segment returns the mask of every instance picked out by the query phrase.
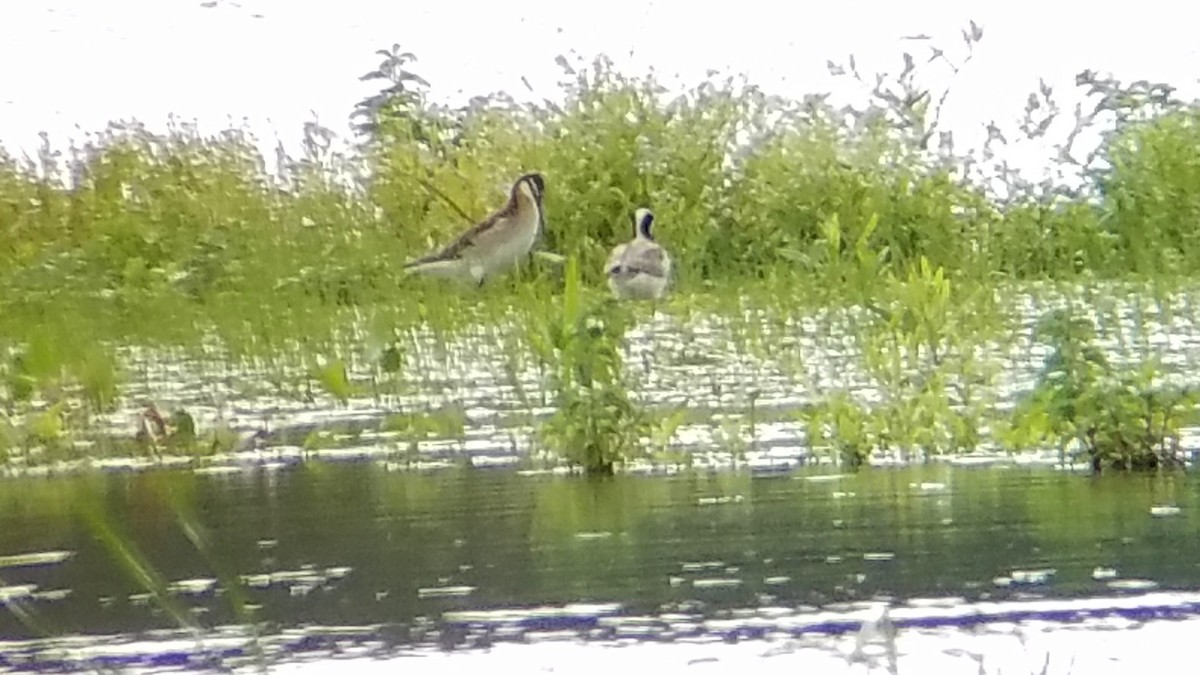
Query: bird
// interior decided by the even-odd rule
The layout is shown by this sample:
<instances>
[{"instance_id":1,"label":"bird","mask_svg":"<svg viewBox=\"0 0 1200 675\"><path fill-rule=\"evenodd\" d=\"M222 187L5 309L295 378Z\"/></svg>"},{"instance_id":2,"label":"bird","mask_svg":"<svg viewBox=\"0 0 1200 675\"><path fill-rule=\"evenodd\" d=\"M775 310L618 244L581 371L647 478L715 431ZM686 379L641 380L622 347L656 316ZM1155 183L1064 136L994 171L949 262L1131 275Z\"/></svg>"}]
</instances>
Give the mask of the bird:
<instances>
[{"instance_id":1,"label":"bird","mask_svg":"<svg viewBox=\"0 0 1200 675\"><path fill-rule=\"evenodd\" d=\"M409 262L403 266L408 272L472 282L481 287L486 279L512 267L529 253L545 226L543 199L545 188L544 178L540 173L534 172L521 175L512 186L507 203L467 230L440 250Z\"/></svg>"},{"instance_id":2,"label":"bird","mask_svg":"<svg viewBox=\"0 0 1200 675\"><path fill-rule=\"evenodd\" d=\"M606 273L609 288L619 300L656 300L661 298L667 290L672 264L671 257L664 248L654 240L651 230L654 220L654 215L649 208L637 208L633 217L634 238L613 248L606 265Z\"/></svg>"},{"instance_id":3,"label":"bird","mask_svg":"<svg viewBox=\"0 0 1200 675\"><path fill-rule=\"evenodd\" d=\"M138 413L136 418L137 430L135 434L135 442L143 448L152 451L155 455L159 455L159 443L167 437L171 431L169 422L161 414L153 403L146 403L142 411Z\"/></svg>"}]
</instances>

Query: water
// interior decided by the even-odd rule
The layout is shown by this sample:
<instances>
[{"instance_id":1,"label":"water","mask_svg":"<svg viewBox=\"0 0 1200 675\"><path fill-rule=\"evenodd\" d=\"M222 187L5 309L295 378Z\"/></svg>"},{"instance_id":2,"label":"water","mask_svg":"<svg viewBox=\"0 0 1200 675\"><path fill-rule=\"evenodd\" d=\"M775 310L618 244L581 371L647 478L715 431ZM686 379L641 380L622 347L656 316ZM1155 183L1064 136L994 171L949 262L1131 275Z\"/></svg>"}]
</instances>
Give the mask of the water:
<instances>
[{"instance_id":1,"label":"water","mask_svg":"<svg viewBox=\"0 0 1200 675\"><path fill-rule=\"evenodd\" d=\"M11 458L0 481L0 598L0 668L74 671L116 668L151 672L165 669L325 671L331 664L459 673L486 655L490 666L549 672L605 672L638 665L663 671L966 672L1039 672L1048 653L1052 672L1125 672L1154 654L1163 673L1190 659L1183 634L1200 624L1194 475L1091 477L1058 467L1056 451L1005 458L990 447L919 466L889 468L890 453L877 453L873 470L841 475L810 448L794 410L834 389L877 402L882 388L865 373L855 326L838 317L693 317L687 324L661 314L631 330L625 350L632 395L640 402L700 412L666 441L668 449L688 454L695 471L640 460L608 481L566 476L535 442L536 422L553 411L536 367L509 344L505 327L483 327L450 344L416 333L401 386L384 383L339 405L318 390L310 401L252 386L273 373L259 364L228 362L218 349L202 357L128 349L127 407L95 425L100 435L131 436L139 398L193 413L203 434L220 424L244 437L234 450L207 457L168 457L166 461L105 457L104 439L78 442L92 459L57 460L36 454ZM1144 297L1115 293L1092 303L1102 346L1116 363L1157 356L1167 378L1194 384L1200 341L1190 293L1179 294L1162 314ZM1000 374L982 391L1003 410L1031 388L1046 350L1028 335L1034 319L1061 299L1045 293L1016 297L1016 332L984 347ZM383 420L398 412L424 414L449 409L461 423L415 434L384 430ZM351 349L350 378L370 389L370 349ZM894 637L860 634L878 618L880 602L889 605ZM1195 429L1187 429L1182 445L1197 448ZM749 424L751 400L760 418Z\"/></svg>"},{"instance_id":2,"label":"water","mask_svg":"<svg viewBox=\"0 0 1200 675\"><path fill-rule=\"evenodd\" d=\"M858 628L876 601L892 603L902 662L938 656L972 662L975 647L995 661L1012 649L1013 629L1067 631L1094 640L1102 629L1139 627L1168 634L1200 611L1200 596L1191 592L1200 573L1195 476L1090 476L1041 468L970 468L941 464L840 475L814 469L767 477L735 472L678 476L623 476L602 480L463 469L426 473L390 472L375 463L308 464L219 475L166 471L7 480L0 494L0 593L16 611L0 615L0 666L78 669L102 663L123 666L253 667L256 660L316 669L334 658L392 659L421 673L471 666L464 660L485 651L554 664L553 672L596 672L573 664L580 658L617 667L630 656L601 649L623 645L684 666L766 659L783 664L831 658L846 669ZM81 516L96 512L158 574L196 633L176 633L180 627ZM226 587L218 579L232 579L262 627L257 657ZM1054 658L1069 649L1096 656L1095 650L1055 638ZM882 659L875 639L863 658Z\"/></svg>"},{"instance_id":3,"label":"water","mask_svg":"<svg viewBox=\"0 0 1200 675\"><path fill-rule=\"evenodd\" d=\"M554 410L546 376L510 326L481 326L441 343L431 331L414 331L405 350L405 368L396 381L379 380L378 357L360 338L347 344L349 377L361 390L342 405L314 384L311 399L271 389L267 381L307 378L307 358L295 357L299 367L230 361L219 349L203 355L131 349L124 353L131 380L123 390L125 407L95 420L102 437L132 437L141 400L156 400L163 411L183 409L193 416L202 435L220 426L241 439L229 449L209 457L167 457L165 462L204 471L238 471L246 465L280 465L309 460L371 460L393 469L441 470L467 463L480 467L556 468L559 458L538 443L535 430ZM623 353L631 397L665 415L686 412L690 417L647 449L684 455L691 466L704 469L750 468L759 471L786 471L828 459L824 448L811 448L799 410L836 392L846 392L863 405L876 405L896 394L865 367L864 319L850 314L716 316L696 314L685 321L659 311L629 331ZM1200 385L1200 324L1194 287L1179 291L1159 304L1146 293L1104 288L1083 299L1079 288L1062 294L1042 289L1012 296L1013 331L978 345L978 355L997 375L971 384L974 405L1007 412L1034 387L1050 347L1034 340L1031 329L1041 314L1072 301L1099 326L1096 344L1116 366L1131 366L1143 359L1157 359L1163 383ZM37 455L0 466L0 474L58 473L90 468L117 469L155 465L151 459L106 458L103 449L81 440L87 457L52 462ZM989 428L980 428L982 441L976 451L953 458L960 462L1061 462L1059 451L1049 448L1012 459L998 448ZM387 418L398 413L454 422L417 430L387 429ZM1181 448L1190 455L1200 449L1200 427L1181 428ZM676 470L669 462L634 460L627 468L638 473ZM949 372L945 396L952 405L964 404L957 373ZM903 461L899 452L876 452L873 463Z\"/></svg>"}]
</instances>

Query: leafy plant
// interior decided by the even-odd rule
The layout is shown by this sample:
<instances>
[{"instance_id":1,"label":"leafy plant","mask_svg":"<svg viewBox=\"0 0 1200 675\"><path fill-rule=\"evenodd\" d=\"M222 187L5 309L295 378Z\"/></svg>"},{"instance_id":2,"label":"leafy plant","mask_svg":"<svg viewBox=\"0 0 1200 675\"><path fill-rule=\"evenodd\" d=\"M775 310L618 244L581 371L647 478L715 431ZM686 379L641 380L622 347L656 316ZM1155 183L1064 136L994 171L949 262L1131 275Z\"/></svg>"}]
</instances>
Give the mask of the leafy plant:
<instances>
[{"instance_id":1,"label":"leafy plant","mask_svg":"<svg viewBox=\"0 0 1200 675\"><path fill-rule=\"evenodd\" d=\"M1051 311L1042 317L1037 328L1038 337L1052 348L1035 388L1018 406L1009 435L1010 442L1025 444L1046 439L1065 451L1072 442L1088 457L1093 470L1098 472L1105 468L1124 470L1149 469L1179 465L1179 428L1199 400L1193 390L1157 384L1159 371L1153 362L1144 362L1132 370L1117 370L1094 343L1095 335L1091 322L1064 309Z\"/></svg>"},{"instance_id":2,"label":"leafy plant","mask_svg":"<svg viewBox=\"0 0 1200 675\"><path fill-rule=\"evenodd\" d=\"M839 392L811 408L801 412L800 416L806 425L806 435L810 451L816 449L818 445L828 443L833 458L850 467L858 467L866 462L877 445L877 440L872 433L869 420L869 412L844 392Z\"/></svg>"},{"instance_id":3,"label":"leafy plant","mask_svg":"<svg viewBox=\"0 0 1200 675\"><path fill-rule=\"evenodd\" d=\"M627 311L608 298L600 299L582 289L577 259L569 258L566 265L565 284L559 306L548 316L542 315L534 319L528 334L529 345L550 371L550 388L555 392L556 412L539 430L544 443L590 474L612 474L614 465L630 458L639 450L641 438L652 431L647 418L630 400L622 379L622 361L619 348L628 320Z\"/></svg>"}]
</instances>

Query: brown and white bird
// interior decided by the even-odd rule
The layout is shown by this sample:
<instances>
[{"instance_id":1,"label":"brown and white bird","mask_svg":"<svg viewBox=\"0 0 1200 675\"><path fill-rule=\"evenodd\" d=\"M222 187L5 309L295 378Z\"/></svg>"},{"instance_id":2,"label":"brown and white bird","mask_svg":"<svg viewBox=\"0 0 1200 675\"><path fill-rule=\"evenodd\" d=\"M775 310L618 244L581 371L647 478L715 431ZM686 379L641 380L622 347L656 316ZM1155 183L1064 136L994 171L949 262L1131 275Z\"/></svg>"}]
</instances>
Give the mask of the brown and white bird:
<instances>
[{"instance_id":1,"label":"brown and white bird","mask_svg":"<svg viewBox=\"0 0 1200 675\"><path fill-rule=\"evenodd\" d=\"M404 265L408 272L472 282L481 286L485 279L508 270L529 254L538 236L544 228L543 200L545 185L542 174L530 173L519 177L512 187L506 204L466 231L439 251L409 262Z\"/></svg>"},{"instance_id":2,"label":"brown and white bird","mask_svg":"<svg viewBox=\"0 0 1200 675\"><path fill-rule=\"evenodd\" d=\"M137 417L137 428L134 441L144 448L158 454L160 442L168 436L171 430L169 423L161 414L153 403L147 403Z\"/></svg>"},{"instance_id":3,"label":"brown and white bird","mask_svg":"<svg viewBox=\"0 0 1200 675\"><path fill-rule=\"evenodd\" d=\"M657 300L663 296L669 284L672 261L666 250L654 240L651 230L654 219L653 213L648 208L638 208L634 214L634 239L618 245L612 250L606 265L607 285L619 300Z\"/></svg>"}]
</instances>

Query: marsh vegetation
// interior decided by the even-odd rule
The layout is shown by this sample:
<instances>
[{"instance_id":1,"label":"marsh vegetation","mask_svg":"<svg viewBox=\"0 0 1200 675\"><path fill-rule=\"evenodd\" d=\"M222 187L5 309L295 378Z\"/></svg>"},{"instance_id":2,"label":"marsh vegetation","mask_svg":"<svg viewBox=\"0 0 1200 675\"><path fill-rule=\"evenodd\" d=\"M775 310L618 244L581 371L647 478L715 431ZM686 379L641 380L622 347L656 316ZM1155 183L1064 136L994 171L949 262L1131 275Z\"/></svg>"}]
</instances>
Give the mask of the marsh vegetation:
<instances>
[{"instance_id":1,"label":"marsh vegetation","mask_svg":"<svg viewBox=\"0 0 1200 675\"><path fill-rule=\"evenodd\" d=\"M473 432L508 438L521 465L566 464L604 473L639 462L667 468L696 462L678 430L701 420L714 429L707 450L745 462L767 422L789 421L799 457L849 463L1048 448L1098 468L1158 468L1183 462L1180 434L1194 418L1190 362L1200 210L1200 107L1175 98L1171 86L1079 74L1086 104L1065 112L1050 87L1039 87L1012 128L992 124L983 147L961 149L939 126L940 112L953 93L921 89L921 69L964 68L983 35L972 23L959 45L916 45L897 75L860 75L852 59L829 69L860 83L869 103L837 107L821 94L787 101L737 77L716 77L673 96L653 77L618 73L603 56L589 62L559 57L564 75L560 100L524 104L502 95L480 96L458 110L432 104L415 58L393 46L365 79L380 82L380 93L356 106L357 151L340 151L331 129L308 123L302 157L263 157L255 140L236 128L209 137L176 120L164 134L124 121L62 149L47 141L35 158L0 155L0 453L10 470L88 465L107 458L142 456L190 463L265 446L309 452L369 442L391 466L414 466L450 447L461 461ZM539 247L565 257L565 266L535 258L521 270L471 291L404 275L400 266L490 211L512 178L532 169L545 175L547 227ZM626 238L630 211L651 204L677 269L671 296L654 306L609 301L601 269L610 246ZM1042 138L1053 128L1071 132L1047 161L1052 178L1025 177L998 158L999 146ZM135 438L137 413L155 402L168 420L153 438ZM1072 145L1087 130L1103 132L1096 150Z\"/></svg>"}]
</instances>

